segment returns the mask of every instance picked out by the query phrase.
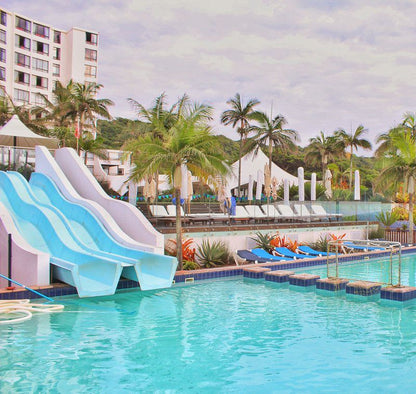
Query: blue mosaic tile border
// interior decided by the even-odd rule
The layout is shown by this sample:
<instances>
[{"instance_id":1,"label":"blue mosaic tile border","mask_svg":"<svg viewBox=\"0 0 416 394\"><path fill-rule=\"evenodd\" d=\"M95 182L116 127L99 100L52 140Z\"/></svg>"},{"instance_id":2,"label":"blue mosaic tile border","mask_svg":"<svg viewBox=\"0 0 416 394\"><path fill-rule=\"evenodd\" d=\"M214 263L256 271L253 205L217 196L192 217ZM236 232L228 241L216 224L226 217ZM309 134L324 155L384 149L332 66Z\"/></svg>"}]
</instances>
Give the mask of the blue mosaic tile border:
<instances>
[{"instance_id":1,"label":"blue mosaic tile border","mask_svg":"<svg viewBox=\"0 0 416 394\"><path fill-rule=\"evenodd\" d=\"M368 288L360 288L352 286L350 284L346 286L346 293L349 294L357 295L362 296L370 296L374 295L379 294L381 289L381 285L375 286Z\"/></svg>"},{"instance_id":2,"label":"blue mosaic tile border","mask_svg":"<svg viewBox=\"0 0 416 394\"><path fill-rule=\"evenodd\" d=\"M314 278L298 278L291 276L289 278L289 283L292 285L304 287L315 286L317 281L319 278L320 277Z\"/></svg>"},{"instance_id":3,"label":"blue mosaic tile border","mask_svg":"<svg viewBox=\"0 0 416 394\"><path fill-rule=\"evenodd\" d=\"M325 281L317 281L316 284L316 288L321 290L334 291L342 291L346 289L347 282L334 283Z\"/></svg>"},{"instance_id":4,"label":"blue mosaic tile border","mask_svg":"<svg viewBox=\"0 0 416 394\"><path fill-rule=\"evenodd\" d=\"M382 288L380 294L380 298L390 300L396 301L400 301L402 302L411 300L415 298L416 298L416 289L411 291L403 292L399 292L389 291L386 289Z\"/></svg>"}]
</instances>

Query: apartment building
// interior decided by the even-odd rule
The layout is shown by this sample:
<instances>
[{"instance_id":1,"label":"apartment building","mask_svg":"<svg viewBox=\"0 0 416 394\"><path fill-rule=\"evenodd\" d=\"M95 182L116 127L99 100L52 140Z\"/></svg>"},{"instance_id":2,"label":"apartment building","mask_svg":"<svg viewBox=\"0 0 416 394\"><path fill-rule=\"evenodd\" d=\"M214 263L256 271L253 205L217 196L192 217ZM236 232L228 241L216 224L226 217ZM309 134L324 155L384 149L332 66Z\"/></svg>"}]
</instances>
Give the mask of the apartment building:
<instances>
[{"instance_id":1,"label":"apartment building","mask_svg":"<svg viewBox=\"0 0 416 394\"><path fill-rule=\"evenodd\" d=\"M43 105L43 100L40 95L41 93L50 99L57 80L66 85L70 79L80 83L97 82L98 50L98 33L73 27L67 32L0 8L0 94L5 91L13 100L16 105Z\"/></svg>"}]
</instances>

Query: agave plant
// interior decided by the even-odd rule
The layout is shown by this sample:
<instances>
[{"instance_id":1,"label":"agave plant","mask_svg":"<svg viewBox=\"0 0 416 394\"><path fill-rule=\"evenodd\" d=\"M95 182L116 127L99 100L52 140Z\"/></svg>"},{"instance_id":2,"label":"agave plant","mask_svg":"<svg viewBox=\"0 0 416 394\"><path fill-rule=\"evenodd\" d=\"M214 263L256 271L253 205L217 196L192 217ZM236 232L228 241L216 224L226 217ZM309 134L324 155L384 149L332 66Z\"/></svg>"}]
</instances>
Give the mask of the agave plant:
<instances>
[{"instance_id":1,"label":"agave plant","mask_svg":"<svg viewBox=\"0 0 416 394\"><path fill-rule=\"evenodd\" d=\"M216 267L228 263L229 257L229 252L227 247L223 241L215 241L211 242L208 240L203 240L201 245L199 245L196 252L196 256L198 264L203 267L206 268Z\"/></svg>"},{"instance_id":2,"label":"agave plant","mask_svg":"<svg viewBox=\"0 0 416 394\"><path fill-rule=\"evenodd\" d=\"M383 211L379 213L381 214L376 215L377 220L379 220L384 226L388 228L398 220L399 220L399 215L396 211L392 210L394 211Z\"/></svg>"},{"instance_id":3,"label":"agave plant","mask_svg":"<svg viewBox=\"0 0 416 394\"><path fill-rule=\"evenodd\" d=\"M263 249L268 252L269 252L275 247L270 243L275 239L275 235L267 233L268 234L264 234L260 232L256 232L255 237L251 237L249 238L256 242L256 247Z\"/></svg>"}]
</instances>

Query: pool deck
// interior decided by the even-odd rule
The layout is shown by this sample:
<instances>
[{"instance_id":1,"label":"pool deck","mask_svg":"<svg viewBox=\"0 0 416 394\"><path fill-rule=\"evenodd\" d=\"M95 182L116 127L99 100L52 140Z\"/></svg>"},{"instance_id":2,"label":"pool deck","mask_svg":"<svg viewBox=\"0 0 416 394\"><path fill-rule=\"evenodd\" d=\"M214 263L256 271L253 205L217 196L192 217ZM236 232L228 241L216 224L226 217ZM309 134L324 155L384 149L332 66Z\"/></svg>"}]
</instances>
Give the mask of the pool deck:
<instances>
[{"instance_id":1,"label":"pool deck","mask_svg":"<svg viewBox=\"0 0 416 394\"><path fill-rule=\"evenodd\" d=\"M254 273L251 275L246 275L246 277L257 278L262 278L276 271L285 271L302 268L324 265L327 261L327 257L317 257L290 261L278 262L272 262L257 264L248 264L237 266L229 266L206 269L201 269L189 271L177 271L174 278L174 284L187 283L204 280L241 276L244 276L244 271ZM31 287L35 290L49 297L53 297L77 294L76 289L69 285L62 283L53 283L47 286ZM385 294L385 298L393 300L404 300L413 295L416 297L416 288L404 287L385 287L381 289L381 293ZM348 254L339 254L339 262L358 261L367 258L376 258L390 256L390 251L371 251L367 252ZM0 300L11 299L30 299L39 298L39 296L23 288L16 288L10 291L4 288L0 290ZM139 283L131 280L121 279L118 285L117 289L139 288ZM416 246L402 247L402 255L416 253ZM331 256L330 260L335 261L335 256ZM315 277L315 282L322 280Z\"/></svg>"}]
</instances>

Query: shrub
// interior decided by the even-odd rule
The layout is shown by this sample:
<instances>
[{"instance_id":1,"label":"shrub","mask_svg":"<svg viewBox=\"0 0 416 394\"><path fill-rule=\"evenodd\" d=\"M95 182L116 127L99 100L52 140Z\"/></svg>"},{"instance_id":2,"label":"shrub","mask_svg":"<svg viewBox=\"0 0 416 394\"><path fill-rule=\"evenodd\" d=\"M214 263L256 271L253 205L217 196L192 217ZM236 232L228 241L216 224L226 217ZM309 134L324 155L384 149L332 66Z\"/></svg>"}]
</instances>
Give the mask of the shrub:
<instances>
[{"instance_id":1,"label":"shrub","mask_svg":"<svg viewBox=\"0 0 416 394\"><path fill-rule=\"evenodd\" d=\"M390 211L380 212L380 214L376 215L377 220L379 220L382 224L388 228L398 220L399 220L399 215L397 211L394 210Z\"/></svg>"},{"instance_id":2,"label":"shrub","mask_svg":"<svg viewBox=\"0 0 416 394\"><path fill-rule=\"evenodd\" d=\"M200 268L199 264L193 261L184 261L183 264L183 270L195 270L199 268Z\"/></svg>"},{"instance_id":3,"label":"shrub","mask_svg":"<svg viewBox=\"0 0 416 394\"><path fill-rule=\"evenodd\" d=\"M385 233L384 229L379 226L377 229L373 229L369 231L368 235L368 239L384 239Z\"/></svg>"},{"instance_id":4,"label":"shrub","mask_svg":"<svg viewBox=\"0 0 416 394\"><path fill-rule=\"evenodd\" d=\"M327 251L329 239L327 235L321 235L318 239L318 240L314 242L309 245L311 248L316 250L325 252Z\"/></svg>"},{"instance_id":5,"label":"shrub","mask_svg":"<svg viewBox=\"0 0 416 394\"><path fill-rule=\"evenodd\" d=\"M186 261L195 261L195 248L192 248L194 242L192 238L190 238L182 241L182 252L183 260ZM170 239L166 242L165 246L165 250L166 254L173 256L176 256L177 252L176 240L172 239Z\"/></svg>"},{"instance_id":6,"label":"shrub","mask_svg":"<svg viewBox=\"0 0 416 394\"><path fill-rule=\"evenodd\" d=\"M227 247L223 241L215 241L211 243L207 240L203 240L201 245L198 246L196 253L197 261L199 265L205 268L217 267L228 263L229 259L229 252Z\"/></svg>"},{"instance_id":7,"label":"shrub","mask_svg":"<svg viewBox=\"0 0 416 394\"><path fill-rule=\"evenodd\" d=\"M274 240L275 236L269 233L265 234L264 234L260 232L256 232L255 237L251 237L249 238L256 242L256 247L261 248L268 252L270 252L276 245L273 246L271 243Z\"/></svg>"}]
</instances>

